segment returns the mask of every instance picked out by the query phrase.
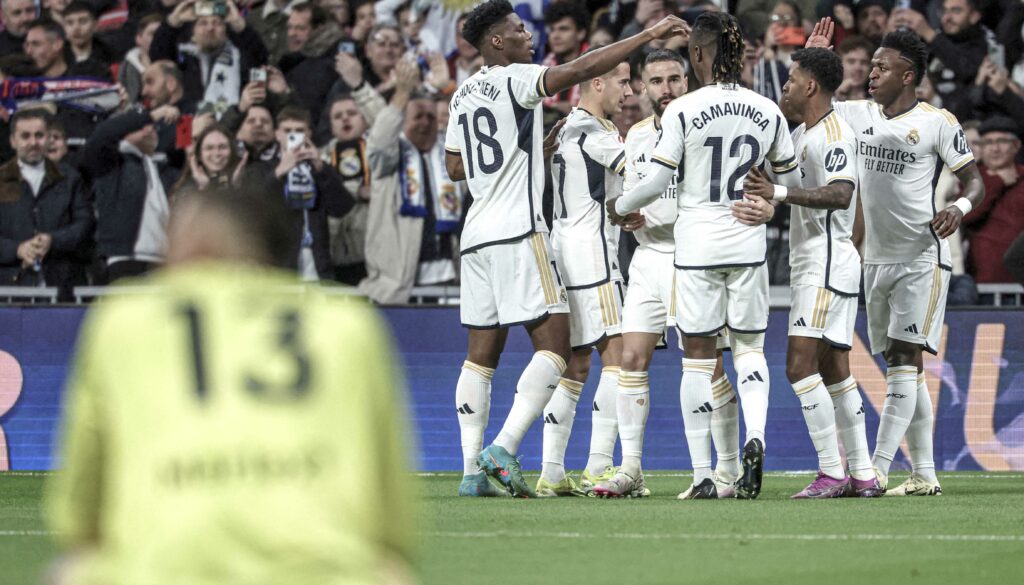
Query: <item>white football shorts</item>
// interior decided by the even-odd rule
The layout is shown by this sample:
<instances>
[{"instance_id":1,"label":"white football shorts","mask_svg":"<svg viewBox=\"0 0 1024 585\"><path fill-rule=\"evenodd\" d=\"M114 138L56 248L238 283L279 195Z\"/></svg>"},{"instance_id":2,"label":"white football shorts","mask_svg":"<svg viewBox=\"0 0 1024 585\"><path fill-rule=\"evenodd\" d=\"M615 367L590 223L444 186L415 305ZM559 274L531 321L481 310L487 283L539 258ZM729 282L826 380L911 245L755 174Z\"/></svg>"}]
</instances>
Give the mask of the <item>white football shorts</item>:
<instances>
[{"instance_id":1,"label":"white football shorts","mask_svg":"<svg viewBox=\"0 0 1024 585\"><path fill-rule=\"evenodd\" d=\"M890 338L924 346L931 353L936 354L941 335L951 272L942 268L932 260L917 260L912 262L893 264L865 264L864 269L869 338L872 354L886 351Z\"/></svg>"}]
</instances>

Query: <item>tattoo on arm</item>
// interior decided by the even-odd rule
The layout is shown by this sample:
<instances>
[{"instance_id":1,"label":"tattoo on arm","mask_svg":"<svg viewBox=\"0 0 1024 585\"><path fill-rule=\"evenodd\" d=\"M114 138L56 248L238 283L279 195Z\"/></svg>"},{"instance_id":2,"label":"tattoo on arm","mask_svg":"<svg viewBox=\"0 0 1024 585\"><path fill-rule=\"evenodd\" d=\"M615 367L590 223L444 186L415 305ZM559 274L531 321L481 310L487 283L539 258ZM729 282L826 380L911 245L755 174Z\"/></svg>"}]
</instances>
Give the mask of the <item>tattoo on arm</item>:
<instances>
[{"instance_id":1,"label":"tattoo on arm","mask_svg":"<svg viewBox=\"0 0 1024 585\"><path fill-rule=\"evenodd\" d=\"M853 187L851 183L843 181L833 183L813 189L789 188L786 200L789 204L818 209L847 209L852 199Z\"/></svg>"}]
</instances>

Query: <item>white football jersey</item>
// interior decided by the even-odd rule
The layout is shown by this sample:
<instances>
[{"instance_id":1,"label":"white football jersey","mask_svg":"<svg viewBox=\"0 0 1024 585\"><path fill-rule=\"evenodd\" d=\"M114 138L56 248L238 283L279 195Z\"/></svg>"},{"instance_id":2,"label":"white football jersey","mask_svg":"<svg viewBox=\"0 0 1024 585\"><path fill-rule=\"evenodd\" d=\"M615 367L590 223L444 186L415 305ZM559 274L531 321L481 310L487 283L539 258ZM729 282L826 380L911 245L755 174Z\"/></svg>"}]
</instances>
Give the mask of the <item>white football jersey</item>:
<instances>
[{"instance_id":1,"label":"white football jersey","mask_svg":"<svg viewBox=\"0 0 1024 585\"><path fill-rule=\"evenodd\" d=\"M731 214L732 201L742 198L742 184L748 170L769 161L775 174L791 173L796 167L793 145L788 127L778 106L770 100L754 92L735 85L716 84L705 87L674 100L666 109L662 117L662 136L653 152L652 163L678 170L677 199L679 216L675 224L675 266L685 269L704 269L761 265L766 261L766 230L764 225L754 227L741 224Z\"/></svg>"},{"instance_id":2,"label":"white football jersey","mask_svg":"<svg viewBox=\"0 0 1024 585\"><path fill-rule=\"evenodd\" d=\"M891 118L885 116L880 105L866 100L834 103L835 110L855 130L858 143L858 180L862 196L865 222L865 263L876 264L903 263L926 257L932 259L944 268L951 269L947 240L939 240L930 224L935 214L933 187L944 163L956 172L972 162L974 158L960 125L951 113L919 101L911 110Z\"/></svg>"},{"instance_id":3,"label":"white football jersey","mask_svg":"<svg viewBox=\"0 0 1024 585\"><path fill-rule=\"evenodd\" d=\"M671 253L675 252L674 225L678 214L676 198L676 175L673 175L670 185L658 200L639 210L645 217L645 227L633 233L640 246L647 247L663 253ZM661 124L654 115L639 122L629 129L625 141L626 163L624 189L629 188L643 179L645 167L661 135Z\"/></svg>"},{"instance_id":4,"label":"white football jersey","mask_svg":"<svg viewBox=\"0 0 1024 585\"><path fill-rule=\"evenodd\" d=\"M552 157L551 167L554 195L551 241L564 284L568 290L588 288L602 284L613 278L621 278L618 266L617 251L620 228L612 225L606 218L605 200L616 199L622 192L622 175L625 164L624 145L614 124L592 115L584 109L573 108L558 136L559 148Z\"/></svg>"},{"instance_id":5,"label":"white football jersey","mask_svg":"<svg viewBox=\"0 0 1024 585\"><path fill-rule=\"evenodd\" d=\"M461 155L472 200L461 238L461 250L463 254L487 245L518 240L534 232L547 232L541 205L545 179L541 101L544 97L544 67L530 64L513 64L505 66L484 66L459 87L449 105L449 120L445 142L446 152Z\"/></svg>"},{"instance_id":6,"label":"white football jersey","mask_svg":"<svg viewBox=\"0 0 1024 585\"><path fill-rule=\"evenodd\" d=\"M827 289L844 296L855 296L859 293L860 275L860 257L851 239L856 211L857 200L856 163L857 142L853 130L833 110L809 129L802 124L794 130L793 137L803 188L812 189L836 183L850 183L855 189L848 209L818 209L796 205L791 206L790 233L790 249L791 283L795 285L810 285Z\"/></svg>"}]
</instances>

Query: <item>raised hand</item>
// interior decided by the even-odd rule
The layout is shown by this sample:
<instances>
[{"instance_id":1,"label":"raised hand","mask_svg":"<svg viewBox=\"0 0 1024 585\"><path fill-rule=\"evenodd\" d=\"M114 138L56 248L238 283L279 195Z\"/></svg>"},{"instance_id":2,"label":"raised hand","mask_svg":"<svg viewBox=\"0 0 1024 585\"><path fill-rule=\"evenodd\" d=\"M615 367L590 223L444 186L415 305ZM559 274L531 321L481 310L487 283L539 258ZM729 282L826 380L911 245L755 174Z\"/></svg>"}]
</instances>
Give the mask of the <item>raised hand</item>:
<instances>
[{"instance_id":1,"label":"raised hand","mask_svg":"<svg viewBox=\"0 0 1024 585\"><path fill-rule=\"evenodd\" d=\"M549 159L552 154L557 150L559 144L557 139L559 132L566 122L566 118L560 118L553 126L546 136L543 142L543 152L545 160Z\"/></svg>"},{"instance_id":2,"label":"raised hand","mask_svg":"<svg viewBox=\"0 0 1024 585\"><path fill-rule=\"evenodd\" d=\"M806 48L819 48L832 49L832 41L834 34L835 24L830 17L824 17L814 25L813 29L804 46Z\"/></svg>"},{"instance_id":3,"label":"raised hand","mask_svg":"<svg viewBox=\"0 0 1024 585\"><path fill-rule=\"evenodd\" d=\"M187 0L177 5L173 11L167 16L167 23L174 28L179 28L185 24L197 20L195 8L197 0Z\"/></svg>"},{"instance_id":4,"label":"raised hand","mask_svg":"<svg viewBox=\"0 0 1024 585\"><path fill-rule=\"evenodd\" d=\"M683 36L688 42L691 29L689 25L683 20L671 14L660 21L650 29L649 29L656 39L668 39L677 36Z\"/></svg>"}]
</instances>

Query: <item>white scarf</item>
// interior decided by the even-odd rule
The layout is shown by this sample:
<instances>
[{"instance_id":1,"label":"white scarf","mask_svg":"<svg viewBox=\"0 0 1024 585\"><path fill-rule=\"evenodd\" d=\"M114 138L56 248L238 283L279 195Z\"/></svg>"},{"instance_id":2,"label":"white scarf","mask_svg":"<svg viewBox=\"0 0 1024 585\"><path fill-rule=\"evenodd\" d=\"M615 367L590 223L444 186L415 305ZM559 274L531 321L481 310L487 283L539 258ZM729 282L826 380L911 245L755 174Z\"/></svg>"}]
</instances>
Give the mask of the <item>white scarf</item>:
<instances>
[{"instance_id":1,"label":"white scarf","mask_svg":"<svg viewBox=\"0 0 1024 585\"><path fill-rule=\"evenodd\" d=\"M168 201L158 168L152 158L144 154L133 145L122 140L119 145L120 152L141 158L146 176L146 192L139 232L134 249L134 259L149 262L164 262L167 244L167 226L170 214Z\"/></svg>"},{"instance_id":2,"label":"white scarf","mask_svg":"<svg viewBox=\"0 0 1024 585\"><path fill-rule=\"evenodd\" d=\"M402 202L399 215L409 217L426 217L428 213L425 196L422 189L424 172L430 172L430 182L433 188L433 208L436 219L436 233L451 233L457 230L461 215L461 202L460 191L456 183L452 182L447 173L444 162L444 152L440 142L435 143L434 147L421 158L419 150L407 140L403 133L400 139L401 164L399 168L400 192ZM430 168L423 169L423 158L425 158Z\"/></svg>"},{"instance_id":3,"label":"white scarf","mask_svg":"<svg viewBox=\"0 0 1024 585\"><path fill-rule=\"evenodd\" d=\"M211 104L218 119L230 106L238 104L241 90L241 58L240 51L228 40L219 53L215 55L201 53L196 45L188 43L179 46L181 52L192 55L198 59L202 68L204 91L203 102L200 106Z\"/></svg>"}]
</instances>

